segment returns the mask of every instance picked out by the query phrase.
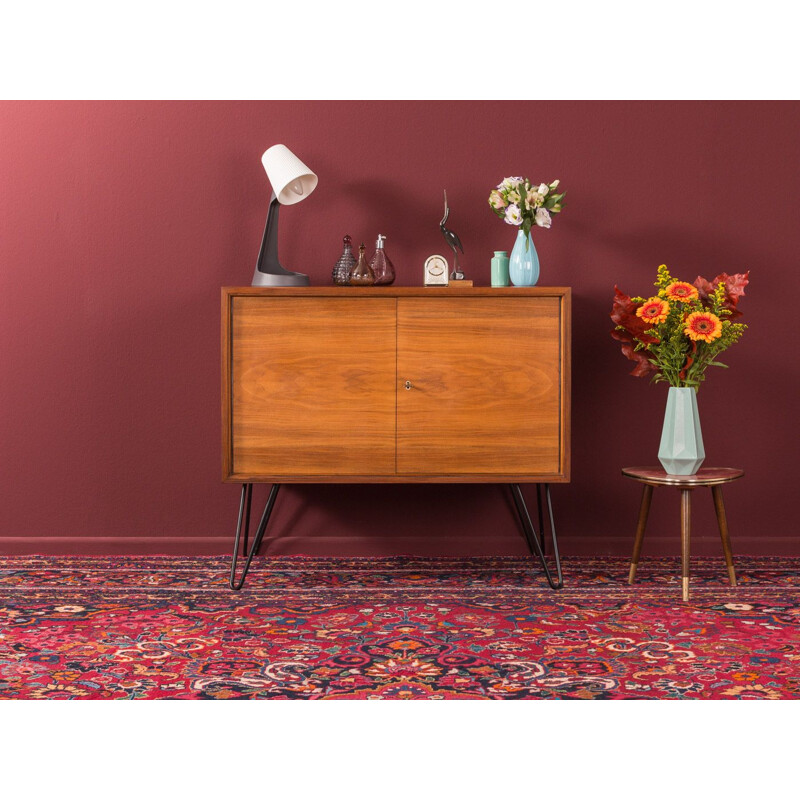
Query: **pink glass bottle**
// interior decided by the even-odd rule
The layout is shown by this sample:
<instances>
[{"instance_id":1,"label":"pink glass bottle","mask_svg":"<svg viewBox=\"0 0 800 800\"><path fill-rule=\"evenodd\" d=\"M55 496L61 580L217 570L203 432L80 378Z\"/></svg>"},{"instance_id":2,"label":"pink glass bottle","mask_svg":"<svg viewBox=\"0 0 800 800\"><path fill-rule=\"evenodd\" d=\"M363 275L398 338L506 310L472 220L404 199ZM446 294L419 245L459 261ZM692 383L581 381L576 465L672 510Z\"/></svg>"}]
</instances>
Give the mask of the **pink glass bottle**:
<instances>
[{"instance_id":1,"label":"pink glass bottle","mask_svg":"<svg viewBox=\"0 0 800 800\"><path fill-rule=\"evenodd\" d=\"M375 285L389 285L393 283L396 276L394 267L391 261L386 254L384 244L386 236L379 234L376 244L376 251L371 260L370 265L375 276Z\"/></svg>"},{"instance_id":2,"label":"pink glass bottle","mask_svg":"<svg viewBox=\"0 0 800 800\"><path fill-rule=\"evenodd\" d=\"M356 260L352 252L352 241L349 235L343 236L343 251L332 272L332 279L334 284L339 285L348 285L350 282L350 276L352 271L356 264Z\"/></svg>"},{"instance_id":3,"label":"pink glass bottle","mask_svg":"<svg viewBox=\"0 0 800 800\"><path fill-rule=\"evenodd\" d=\"M372 286L375 282L375 276L365 257L365 245L362 243L359 248L359 257L358 262L351 272L350 279L350 285L357 286Z\"/></svg>"}]
</instances>

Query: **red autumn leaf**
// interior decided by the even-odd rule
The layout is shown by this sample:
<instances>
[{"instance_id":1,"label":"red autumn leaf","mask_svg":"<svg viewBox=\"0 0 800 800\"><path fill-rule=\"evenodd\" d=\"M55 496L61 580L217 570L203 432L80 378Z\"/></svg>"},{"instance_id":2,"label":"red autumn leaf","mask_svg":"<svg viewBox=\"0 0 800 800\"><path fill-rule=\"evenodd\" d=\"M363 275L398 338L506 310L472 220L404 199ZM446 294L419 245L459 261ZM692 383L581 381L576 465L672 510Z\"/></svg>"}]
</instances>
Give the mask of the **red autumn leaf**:
<instances>
[{"instance_id":1,"label":"red autumn leaf","mask_svg":"<svg viewBox=\"0 0 800 800\"><path fill-rule=\"evenodd\" d=\"M622 343L621 352L629 359L636 362L636 365L630 374L637 377L644 377L656 371L656 367L651 363L647 355L647 350L635 351L635 339L626 331L622 330L615 330L611 332L613 338Z\"/></svg>"},{"instance_id":2,"label":"red autumn leaf","mask_svg":"<svg viewBox=\"0 0 800 800\"><path fill-rule=\"evenodd\" d=\"M689 369L694 361L694 356L697 350L697 342L691 339L689 353L688 351L684 365L679 374L679 378L682 380L686 379Z\"/></svg>"},{"instance_id":3,"label":"red autumn leaf","mask_svg":"<svg viewBox=\"0 0 800 800\"><path fill-rule=\"evenodd\" d=\"M621 350L626 357L637 364L630 374L639 377L648 375L656 370L649 360L646 350L635 351L637 340L646 344L655 343L658 338L644 332L651 326L634 313L640 304L635 302L615 286L615 295L610 317L616 326L622 326L611 331L611 335L614 339L622 343Z\"/></svg>"},{"instance_id":4,"label":"red autumn leaf","mask_svg":"<svg viewBox=\"0 0 800 800\"><path fill-rule=\"evenodd\" d=\"M694 282L694 286L698 289L699 298L703 305L706 306L710 304L710 295L714 293L715 284L708 282L705 278L698 276Z\"/></svg>"},{"instance_id":5,"label":"red autumn leaf","mask_svg":"<svg viewBox=\"0 0 800 800\"><path fill-rule=\"evenodd\" d=\"M749 282L749 269L747 273L741 274L735 274L730 276L725 273L721 273L715 280L715 284L719 282L724 282L726 290L726 302L735 308L738 303L739 298L745 294L744 290Z\"/></svg>"},{"instance_id":6,"label":"red autumn leaf","mask_svg":"<svg viewBox=\"0 0 800 800\"><path fill-rule=\"evenodd\" d=\"M721 273L710 283L699 275L694 283L697 289L702 303L707 306L710 304L709 297L720 283L725 283L725 294L722 306L731 312L728 319L733 319L742 316L742 312L738 311L737 306L739 298L745 294L744 290L749 282L749 271L743 274L738 273L730 276L726 273Z\"/></svg>"},{"instance_id":7,"label":"red autumn leaf","mask_svg":"<svg viewBox=\"0 0 800 800\"><path fill-rule=\"evenodd\" d=\"M636 311L640 304L635 302L615 286L615 293L610 317L616 326L621 326L633 337L647 344L657 342L658 338L644 332L653 326L636 315Z\"/></svg>"}]
</instances>

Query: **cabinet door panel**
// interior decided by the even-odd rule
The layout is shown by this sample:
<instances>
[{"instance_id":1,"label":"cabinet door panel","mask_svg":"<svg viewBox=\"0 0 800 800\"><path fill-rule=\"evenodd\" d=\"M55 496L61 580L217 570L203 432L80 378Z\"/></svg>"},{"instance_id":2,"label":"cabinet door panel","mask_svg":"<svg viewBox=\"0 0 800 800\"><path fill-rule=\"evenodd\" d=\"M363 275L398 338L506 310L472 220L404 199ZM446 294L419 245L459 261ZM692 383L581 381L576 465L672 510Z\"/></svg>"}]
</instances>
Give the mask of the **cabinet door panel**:
<instances>
[{"instance_id":1,"label":"cabinet door panel","mask_svg":"<svg viewBox=\"0 0 800 800\"><path fill-rule=\"evenodd\" d=\"M561 473L561 305L558 297L450 298L398 298L397 470L399 474L463 474L532 476Z\"/></svg>"},{"instance_id":2,"label":"cabinet door panel","mask_svg":"<svg viewBox=\"0 0 800 800\"><path fill-rule=\"evenodd\" d=\"M394 298L336 298L262 297L233 297L231 363L232 458L233 474L266 477L314 475L383 475L395 473L396 302Z\"/></svg>"}]
</instances>

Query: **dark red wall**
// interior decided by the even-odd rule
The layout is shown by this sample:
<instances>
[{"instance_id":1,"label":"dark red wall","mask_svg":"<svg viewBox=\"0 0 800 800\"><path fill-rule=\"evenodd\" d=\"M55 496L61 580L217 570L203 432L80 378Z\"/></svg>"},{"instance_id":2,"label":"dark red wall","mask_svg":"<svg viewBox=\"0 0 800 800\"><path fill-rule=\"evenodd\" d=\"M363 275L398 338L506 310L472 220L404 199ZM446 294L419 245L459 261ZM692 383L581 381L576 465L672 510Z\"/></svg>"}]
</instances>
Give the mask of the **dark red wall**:
<instances>
[{"instance_id":1,"label":"dark red wall","mask_svg":"<svg viewBox=\"0 0 800 800\"><path fill-rule=\"evenodd\" d=\"M319 175L319 188L306 202L282 211L280 249L284 265L309 273L315 285L328 283L344 232L370 245L383 232L401 285L419 285L424 257L445 250L438 228L445 187L452 207L450 222L463 241L467 276L486 286L493 249L511 248L515 232L492 215L485 198L503 176L521 173L539 181L560 178L569 202L551 230L536 232L543 284L573 286L573 483L553 489L563 549L570 554L629 553L639 489L619 476L620 466L654 463L667 390L634 378L610 336L608 313L615 282L631 293L647 293L662 261L683 279L751 270L751 284L741 306L751 330L724 358L732 369L712 372L698 396L709 465L741 465L748 475L725 495L735 550L764 554L798 552L793 506L798 378L800 372L793 298L798 297L799 103L483 102L7 102L0 105L0 492L0 548L7 552L224 552L233 534L239 487L220 483L219 356L219 287L250 284L270 190L259 158L268 145L284 142ZM497 487L287 487L277 504L270 553L524 553L505 490ZM677 552L678 501L672 491L660 490L652 507L650 552ZM710 498L697 495L695 552L717 553Z\"/></svg>"}]
</instances>

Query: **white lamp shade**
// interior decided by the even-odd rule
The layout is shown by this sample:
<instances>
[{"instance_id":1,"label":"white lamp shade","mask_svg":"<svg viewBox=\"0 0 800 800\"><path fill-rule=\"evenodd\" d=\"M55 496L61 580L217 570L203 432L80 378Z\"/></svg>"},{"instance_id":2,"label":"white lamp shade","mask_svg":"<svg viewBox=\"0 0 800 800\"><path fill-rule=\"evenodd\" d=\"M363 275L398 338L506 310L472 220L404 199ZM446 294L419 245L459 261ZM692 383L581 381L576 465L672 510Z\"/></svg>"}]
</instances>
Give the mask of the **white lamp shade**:
<instances>
[{"instance_id":1,"label":"white lamp shade","mask_svg":"<svg viewBox=\"0 0 800 800\"><path fill-rule=\"evenodd\" d=\"M309 195L316 187L318 180L317 176L283 144L276 144L268 149L262 156L262 162L279 203L283 205L290 205L299 202Z\"/></svg>"}]
</instances>

